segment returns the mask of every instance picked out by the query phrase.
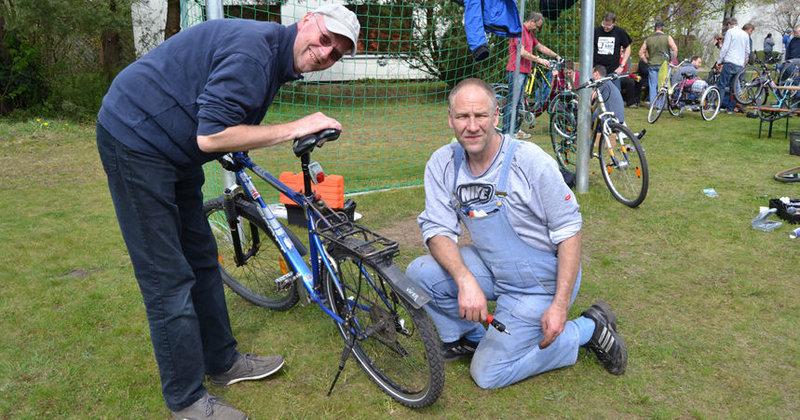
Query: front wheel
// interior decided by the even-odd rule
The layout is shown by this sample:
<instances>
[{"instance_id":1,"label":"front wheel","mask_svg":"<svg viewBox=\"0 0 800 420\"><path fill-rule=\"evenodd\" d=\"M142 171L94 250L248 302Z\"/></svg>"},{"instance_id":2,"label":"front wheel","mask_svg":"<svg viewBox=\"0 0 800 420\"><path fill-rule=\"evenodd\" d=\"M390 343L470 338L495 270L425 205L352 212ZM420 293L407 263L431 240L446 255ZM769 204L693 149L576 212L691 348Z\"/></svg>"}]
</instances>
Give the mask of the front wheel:
<instances>
[{"instance_id":1,"label":"front wheel","mask_svg":"<svg viewBox=\"0 0 800 420\"><path fill-rule=\"evenodd\" d=\"M660 116L662 112L664 107L667 106L667 91L664 89L660 89L657 94L651 103L650 108L648 114L648 122L652 124L656 122Z\"/></svg>"},{"instance_id":2,"label":"front wheel","mask_svg":"<svg viewBox=\"0 0 800 420\"><path fill-rule=\"evenodd\" d=\"M742 105L751 105L755 99L755 95L758 91L762 83L757 66L749 65L744 67L734 76L736 81L734 84L734 95L738 103Z\"/></svg>"},{"instance_id":3,"label":"front wheel","mask_svg":"<svg viewBox=\"0 0 800 420\"><path fill-rule=\"evenodd\" d=\"M711 86L704 92L701 98L701 114L704 120L709 121L713 120L718 114L721 102L721 96L718 88L714 86Z\"/></svg>"},{"instance_id":4,"label":"front wheel","mask_svg":"<svg viewBox=\"0 0 800 420\"><path fill-rule=\"evenodd\" d=\"M618 123L608 123L612 133L608 136L603 135L601 142L598 146L599 159L603 178L612 195L619 201L629 207L636 207L642 203L648 191L649 177L644 151L638 140L628 127Z\"/></svg>"},{"instance_id":5,"label":"front wheel","mask_svg":"<svg viewBox=\"0 0 800 420\"><path fill-rule=\"evenodd\" d=\"M287 260L257 209L256 203L239 198L235 202L236 212L239 216L239 240L244 258L243 264L237 265L233 240L224 209L225 197L218 197L204 203L204 211L217 243L219 264L223 282L232 290L247 301L255 305L281 311L293 307L299 300L295 278L295 273L286 262Z\"/></svg>"},{"instance_id":6,"label":"front wheel","mask_svg":"<svg viewBox=\"0 0 800 420\"><path fill-rule=\"evenodd\" d=\"M557 102L550 112L550 135L555 157L560 167L572 173L576 172L577 152L577 125L576 116L569 104L565 102Z\"/></svg>"},{"instance_id":7,"label":"front wheel","mask_svg":"<svg viewBox=\"0 0 800 420\"><path fill-rule=\"evenodd\" d=\"M394 290L387 274L400 272L391 261L373 262L363 260L348 250L333 246L329 251L335 262L335 276L326 272L324 286L332 311L343 319L344 323L335 323L345 343L354 339L353 355L365 372L384 392L403 405L413 408L425 407L434 403L440 396L444 386L444 367L439 341L433 326L424 309L416 309ZM348 241L363 243L351 237Z\"/></svg>"}]
</instances>

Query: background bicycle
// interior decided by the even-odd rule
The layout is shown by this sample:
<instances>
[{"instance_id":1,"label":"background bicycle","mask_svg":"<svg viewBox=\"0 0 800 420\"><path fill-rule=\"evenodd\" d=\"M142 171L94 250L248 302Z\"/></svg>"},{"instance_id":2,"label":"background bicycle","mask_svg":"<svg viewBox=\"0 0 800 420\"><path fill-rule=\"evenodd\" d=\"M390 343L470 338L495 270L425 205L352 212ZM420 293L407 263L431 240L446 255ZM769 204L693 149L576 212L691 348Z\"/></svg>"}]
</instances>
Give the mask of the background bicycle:
<instances>
[{"instance_id":1,"label":"background bicycle","mask_svg":"<svg viewBox=\"0 0 800 420\"><path fill-rule=\"evenodd\" d=\"M225 195L205 202L206 213L218 243L223 281L246 300L276 310L287 310L300 301L314 303L332 319L345 344L338 370L329 391L329 395L351 353L373 382L399 403L414 408L431 405L439 398L444 385L444 372L440 344L432 324L422 306L430 297L416 287L392 261L398 250L398 244L353 222L354 203L340 211L333 211L312 189L312 183L322 172L318 164L310 162L311 150L339 137L338 130L327 130L295 141L293 147L295 155L300 157L303 176L303 192L294 191L255 163L244 153L229 154L220 159L221 165L236 174L236 183L225 188ZM245 168L296 203L305 216L308 238L307 247L276 218L259 194Z\"/></svg>"},{"instance_id":2,"label":"background bicycle","mask_svg":"<svg viewBox=\"0 0 800 420\"><path fill-rule=\"evenodd\" d=\"M570 62L564 59L559 60L550 60L550 68L537 64L533 67L531 75L523 92L522 108L520 114L523 124L530 128L534 126L536 118L545 112L550 110L553 98L566 91L571 84L569 80L571 75ZM496 83L491 85L494 89L500 111L500 116L502 120L506 102L510 99L508 85L504 83Z\"/></svg>"},{"instance_id":3,"label":"background bicycle","mask_svg":"<svg viewBox=\"0 0 800 420\"><path fill-rule=\"evenodd\" d=\"M660 88L650 108L648 115L648 122L655 123L665 108L674 116L680 116L684 110L688 108L701 113L703 120L712 121L718 114L721 102L721 97L718 87L681 73L669 86L670 89ZM667 81L663 84L666 85L674 70L679 70L686 65L692 65L688 58L676 66L671 63Z\"/></svg>"},{"instance_id":4,"label":"background bicycle","mask_svg":"<svg viewBox=\"0 0 800 420\"><path fill-rule=\"evenodd\" d=\"M635 134L626 126L618 121L615 115L607 110L602 95L598 94L592 108L593 115L592 134L590 148L591 155L598 158L603 179L614 198L629 207L637 207L645 200L649 185L649 175L644 150L639 141L646 131ZM567 91L558 96L553 114L551 114L551 139L556 159L562 169L574 173L577 160L578 143L577 134L577 96L575 92ZM597 80L588 82L576 87L575 91L586 88L597 88L602 84L621 76L615 73Z\"/></svg>"}]
</instances>

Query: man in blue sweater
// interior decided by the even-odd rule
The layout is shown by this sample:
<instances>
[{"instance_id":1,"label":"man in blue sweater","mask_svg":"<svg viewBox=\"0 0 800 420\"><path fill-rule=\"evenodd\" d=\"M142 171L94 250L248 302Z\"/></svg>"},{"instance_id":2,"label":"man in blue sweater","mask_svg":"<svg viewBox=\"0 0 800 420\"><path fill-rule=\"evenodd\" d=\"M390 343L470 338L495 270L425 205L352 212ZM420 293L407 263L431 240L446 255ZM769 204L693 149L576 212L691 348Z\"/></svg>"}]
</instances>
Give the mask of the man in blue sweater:
<instances>
[{"instance_id":1,"label":"man in blue sweater","mask_svg":"<svg viewBox=\"0 0 800 420\"><path fill-rule=\"evenodd\" d=\"M244 413L209 396L202 382L208 374L213 385L222 386L245 380L261 379L279 370L285 362L281 356L260 356L238 353L230 325L218 263L216 243L203 212L202 186L204 182L202 164L231 151L241 151L279 144L324 129L343 129L339 122L319 112L288 123L259 126L282 83L302 78L301 73L327 69L346 53L355 54L360 27L355 15L340 5L325 5L290 26L237 19L208 21L180 32L120 72L104 98L98 115L97 144L120 226L143 298L166 405L177 419L244 419Z\"/></svg>"}]
</instances>

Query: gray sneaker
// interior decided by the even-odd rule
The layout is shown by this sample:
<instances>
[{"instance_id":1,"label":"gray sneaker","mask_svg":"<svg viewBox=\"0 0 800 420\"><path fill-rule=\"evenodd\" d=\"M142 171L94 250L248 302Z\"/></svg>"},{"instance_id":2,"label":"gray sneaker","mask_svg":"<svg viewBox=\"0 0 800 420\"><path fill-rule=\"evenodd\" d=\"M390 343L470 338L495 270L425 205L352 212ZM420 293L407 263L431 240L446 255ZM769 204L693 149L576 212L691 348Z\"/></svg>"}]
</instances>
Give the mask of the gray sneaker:
<instances>
[{"instance_id":1,"label":"gray sneaker","mask_svg":"<svg viewBox=\"0 0 800 420\"><path fill-rule=\"evenodd\" d=\"M228 371L220 374L210 376L210 381L213 386L227 386L241 381L262 379L278 371L284 364L284 358L278 355L262 356L247 353L249 354L242 354Z\"/></svg>"},{"instance_id":2,"label":"gray sneaker","mask_svg":"<svg viewBox=\"0 0 800 420\"><path fill-rule=\"evenodd\" d=\"M201 420L205 419L214 420L246 420L247 416L242 412L222 402L217 398L206 394L190 406L178 411L172 411L171 414L174 419L181 420Z\"/></svg>"}]
</instances>

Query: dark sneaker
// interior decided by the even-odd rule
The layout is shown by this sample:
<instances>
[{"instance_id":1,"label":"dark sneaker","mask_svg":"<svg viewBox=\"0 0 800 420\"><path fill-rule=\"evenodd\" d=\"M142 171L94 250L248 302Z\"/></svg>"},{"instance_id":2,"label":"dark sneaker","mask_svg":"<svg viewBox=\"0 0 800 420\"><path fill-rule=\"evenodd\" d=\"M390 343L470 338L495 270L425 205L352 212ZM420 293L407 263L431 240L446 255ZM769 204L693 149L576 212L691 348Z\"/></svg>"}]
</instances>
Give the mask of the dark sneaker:
<instances>
[{"instance_id":1,"label":"dark sneaker","mask_svg":"<svg viewBox=\"0 0 800 420\"><path fill-rule=\"evenodd\" d=\"M280 355L262 356L258 356L254 354L242 354L228 371L217 375L211 375L210 380L211 384L217 386L225 386L233 384L237 382L248 380L256 380L264 378L278 371L284 364L284 360Z\"/></svg>"},{"instance_id":2,"label":"dark sneaker","mask_svg":"<svg viewBox=\"0 0 800 420\"><path fill-rule=\"evenodd\" d=\"M479 343L463 338L462 338L454 342L448 343L443 343L442 350L443 348L443 356L444 362L450 362L465 358L471 358L475 351Z\"/></svg>"},{"instance_id":3,"label":"dark sneaker","mask_svg":"<svg viewBox=\"0 0 800 420\"><path fill-rule=\"evenodd\" d=\"M596 355L605 368L612 374L619 375L623 374L627 366L627 352L624 340L620 334L616 331L617 325L617 320L615 315L608 304L602 300L598 300L594 305L582 313L581 315L594 321L596 325L592 338L585 345L586 348L596 354Z\"/></svg>"},{"instance_id":4,"label":"dark sneaker","mask_svg":"<svg viewBox=\"0 0 800 420\"><path fill-rule=\"evenodd\" d=\"M171 414L174 419L183 420L246 420L247 416L242 412L221 401L217 398L206 394L190 406L178 411L172 411Z\"/></svg>"}]
</instances>

